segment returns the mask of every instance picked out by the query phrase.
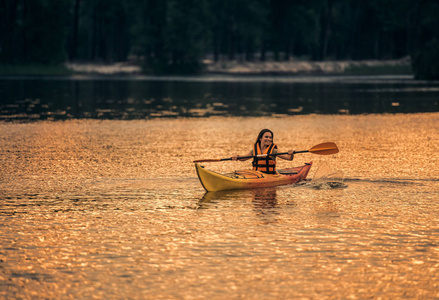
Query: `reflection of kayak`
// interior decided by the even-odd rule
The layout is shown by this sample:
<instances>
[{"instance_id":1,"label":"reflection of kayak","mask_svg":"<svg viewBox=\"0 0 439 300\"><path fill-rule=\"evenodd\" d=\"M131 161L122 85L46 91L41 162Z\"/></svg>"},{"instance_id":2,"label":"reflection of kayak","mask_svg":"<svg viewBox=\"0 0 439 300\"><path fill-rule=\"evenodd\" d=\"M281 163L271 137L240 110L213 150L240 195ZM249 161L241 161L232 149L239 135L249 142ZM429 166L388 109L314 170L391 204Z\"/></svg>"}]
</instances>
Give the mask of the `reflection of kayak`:
<instances>
[{"instance_id":1,"label":"reflection of kayak","mask_svg":"<svg viewBox=\"0 0 439 300\"><path fill-rule=\"evenodd\" d=\"M208 191L214 192L215 191L241 189L247 189L267 187L291 184L296 183L305 179L311 167L312 163L308 163L303 166L279 170L277 175L273 175L265 174L261 172L250 170L236 171L232 173L221 174L206 169L197 163L195 165L199 179L204 188Z\"/></svg>"}]
</instances>

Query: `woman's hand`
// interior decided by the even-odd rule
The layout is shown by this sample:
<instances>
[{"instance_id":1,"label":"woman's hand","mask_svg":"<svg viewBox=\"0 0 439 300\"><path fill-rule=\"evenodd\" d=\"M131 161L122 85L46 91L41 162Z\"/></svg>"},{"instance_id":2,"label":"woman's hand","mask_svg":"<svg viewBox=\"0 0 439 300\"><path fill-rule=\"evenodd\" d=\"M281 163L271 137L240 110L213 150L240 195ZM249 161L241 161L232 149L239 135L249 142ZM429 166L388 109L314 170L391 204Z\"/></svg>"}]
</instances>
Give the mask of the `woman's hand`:
<instances>
[{"instance_id":1,"label":"woman's hand","mask_svg":"<svg viewBox=\"0 0 439 300\"><path fill-rule=\"evenodd\" d=\"M293 150L288 150L288 154L289 156L288 160L292 161L294 158L295 151Z\"/></svg>"},{"instance_id":2,"label":"woman's hand","mask_svg":"<svg viewBox=\"0 0 439 300\"><path fill-rule=\"evenodd\" d=\"M287 154L278 155L278 157L283 158L281 159L292 161L294 158L295 151L293 150L288 150Z\"/></svg>"},{"instance_id":3,"label":"woman's hand","mask_svg":"<svg viewBox=\"0 0 439 300\"><path fill-rule=\"evenodd\" d=\"M251 158L241 158L245 156L234 155L230 158L232 158L232 161L245 161L249 159ZM253 155L251 150L246 156L251 157Z\"/></svg>"}]
</instances>

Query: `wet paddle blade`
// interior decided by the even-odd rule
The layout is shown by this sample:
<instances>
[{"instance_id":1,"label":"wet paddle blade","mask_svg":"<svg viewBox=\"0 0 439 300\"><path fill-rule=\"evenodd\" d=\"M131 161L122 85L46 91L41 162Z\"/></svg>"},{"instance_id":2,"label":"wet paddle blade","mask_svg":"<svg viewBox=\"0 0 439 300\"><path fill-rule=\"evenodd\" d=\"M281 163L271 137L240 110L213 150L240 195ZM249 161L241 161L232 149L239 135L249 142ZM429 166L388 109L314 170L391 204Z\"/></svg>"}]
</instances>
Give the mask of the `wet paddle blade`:
<instances>
[{"instance_id":1,"label":"wet paddle blade","mask_svg":"<svg viewBox=\"0 0 439 300\"><path fill-rule=\"evenodd\" d=\"M313 147L308 151L315 154L323 155L326 155L335 154L339 152L339 150L336 144L332 142L325 142L327 143L322 143Z\"/></svg>"}]
</instances>

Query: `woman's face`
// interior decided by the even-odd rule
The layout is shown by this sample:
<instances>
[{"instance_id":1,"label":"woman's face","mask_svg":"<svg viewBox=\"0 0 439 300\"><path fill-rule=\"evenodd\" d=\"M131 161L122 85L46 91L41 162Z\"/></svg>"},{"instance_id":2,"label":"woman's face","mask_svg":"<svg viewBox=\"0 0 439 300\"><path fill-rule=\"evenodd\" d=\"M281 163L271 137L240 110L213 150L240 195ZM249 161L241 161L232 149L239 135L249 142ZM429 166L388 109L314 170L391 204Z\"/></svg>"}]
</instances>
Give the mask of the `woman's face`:
<instances>
[{"instance_id":1,"label":"woman's face","mask_svg":"<svg viewBox=\"0 0 439 300\"><path fill-rule=\"evenodd\" d=\"M260 140L261 142L261 146L263 145L267 146L271 145L272 141L273 141L272 134L269 132L265 132Z\"/></svg>"}]
</instances>

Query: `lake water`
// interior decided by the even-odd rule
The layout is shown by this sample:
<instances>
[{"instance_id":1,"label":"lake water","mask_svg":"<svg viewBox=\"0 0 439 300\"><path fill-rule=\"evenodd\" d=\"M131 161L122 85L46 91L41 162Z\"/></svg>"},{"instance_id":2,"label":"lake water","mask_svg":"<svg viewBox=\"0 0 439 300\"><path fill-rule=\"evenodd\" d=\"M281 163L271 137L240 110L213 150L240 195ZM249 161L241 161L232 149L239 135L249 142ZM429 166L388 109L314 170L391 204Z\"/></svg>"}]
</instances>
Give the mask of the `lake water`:
<instances>
[{"instance_id":1,"label":"lake water","mask_svg":"<svg viewBox=\"0 0 439 300\"><path fill-rule=\"evenodd\" d=\"M63 105L39 96L39 111L20 110L35 98L25 97L3 104L0 128L0 299L21 299L310 299L439 299L439 112L430 107L433 112L356 114L304 113L274 111L268 116L244 116L233 113L210 117L148 116L142 119L121 120L120 110L110 106L112 116L76 118L72 109L62 109ZM281 151L291 149L304 150L322 142L333 141L341 151L335 155L298 154L293 162L279 161L280 168L314 161L308 181L295 185L249 191L206 193L197 179L192 160L207 158L225 158L235 154L247 154L261 128L271 128ZM248 168L251 162L227 162L205 163L206 168L221 172ZM430 83L419 103L434 103L435 85ZM208 109L189 96L185 97L201 113ZM404 108L409 100L399 100L399 106L390 104L389 109ZM377 96L372 91L364 91L371 98ZM43 84L41 93L50 93ZM75 111L85 115L86 108ZM337 89L329 83L328 90ZM168 97L175 102L176 94ZM398 91L402 99L408 96Z\"/></svg>"},{"instance_id":2,"label":"lake water","mask_svg":"<svg viewBox=\"0 0 439 300\"><path fill-rule=\"evenodd\" d=\"M225 76L176 77L98 77L77 75L70 77L26 77L0 77L0 120L61 120L82 118L105 119L139 119L218 116L283 116L314 113L321 114L405 113L426 112L439 112L439 82L416 81L410 76L318 76L276 77L254 76L241 77Z\"/></svg>"}]
</instances>

